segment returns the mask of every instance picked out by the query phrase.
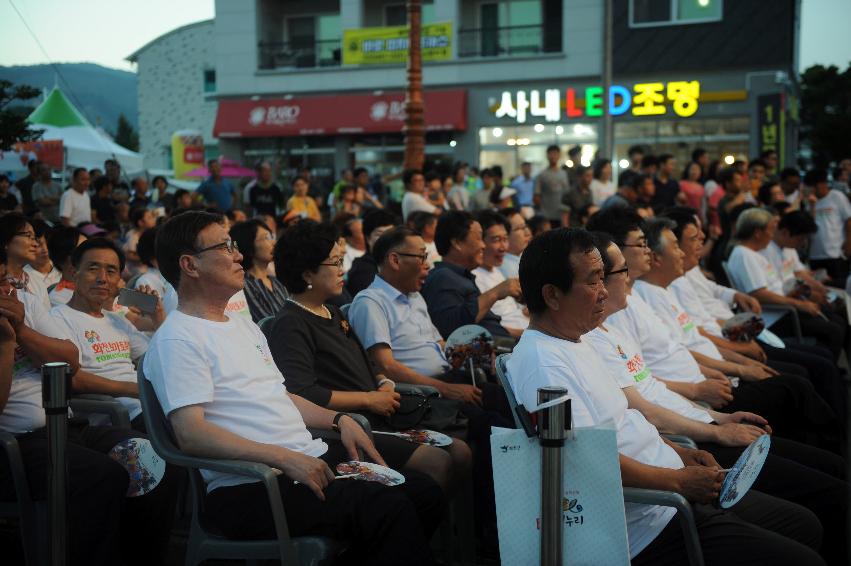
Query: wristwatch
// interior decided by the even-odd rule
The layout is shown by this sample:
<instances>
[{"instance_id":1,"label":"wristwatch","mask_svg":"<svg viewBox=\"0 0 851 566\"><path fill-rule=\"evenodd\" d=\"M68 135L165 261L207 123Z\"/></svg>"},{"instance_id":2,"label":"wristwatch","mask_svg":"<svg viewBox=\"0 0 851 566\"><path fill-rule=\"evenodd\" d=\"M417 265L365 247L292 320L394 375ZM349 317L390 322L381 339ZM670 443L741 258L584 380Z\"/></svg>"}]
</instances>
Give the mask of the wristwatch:
<instances>
[{"instance_id":1,"label":"wristwatch","mask_svg":"<svg viewBox=\"0 0 851 566\"><path fill-rule=\"evenodd\" d=\"M339 433L340 432L339 421L342 417L348 417L349 415L344 412L338 412L334 417L332 421L332 430Z\"/></svg>"}]
</instances>

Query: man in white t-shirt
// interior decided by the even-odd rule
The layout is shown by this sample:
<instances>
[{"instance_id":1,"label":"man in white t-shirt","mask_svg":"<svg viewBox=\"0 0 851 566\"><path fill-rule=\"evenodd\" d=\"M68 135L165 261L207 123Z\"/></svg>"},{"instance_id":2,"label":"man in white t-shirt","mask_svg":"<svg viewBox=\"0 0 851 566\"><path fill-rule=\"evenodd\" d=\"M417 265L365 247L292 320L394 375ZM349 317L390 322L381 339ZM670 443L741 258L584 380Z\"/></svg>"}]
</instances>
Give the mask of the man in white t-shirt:
<instances>
[{"instance_id":1,"label":"man in white t-shirt","mask_svg":"<svg viewBox=\"0 0 851 566\"><path fill-rule=\"evenodd\" d=\"M424 195L425 191L425 177L419 170L406 170L403 175L403 180L406 190L401 202L402 210L403 222L407 222L409 214L416 211L423 211L432 213L437 215L441 212L440 208L430 203Z\"/></svg>"},{"instance_id":2,"label":"man in white t-shirt","mask_svg":"<svg viewBox=\"0 0 851 566\"><path fill-rule=\"evenodd\" d=\"M831 350L836 361L845 345L846 325L842 321L832 320L832 314L821 310L818 304L808 299L785 292L781 276L773 264L759 253L771 243L779 222L772 213L763 209L753 208L742 212L736 223L735 237L738 242L729 257L728 268L732 285L741 291L748 293L764 304L780 304L794 307L798 312L798 316L803 334L812 337ZM780 330L787 336L793 332ZM780 320L779 325L790 324Z\"/></svg>"},{"instance_id":3,"label":"man in white t-shirt","mask_svg":"<svg viewBox=\"0 0 851 566\"><path fill-rule=\"evenodd\" d=\"M69 303L51 308L50 315L57 335L69 340L77 347L80 357L80 370L73 376L73 389L79 393L94 393L114 396L127 407L134 428L144 430L134 364L148 349L148 337L137 329L127 318L111 310L124 266L124 257L119 248L108 239L96 238L85 241L73 251L72 260L75 272L75 288ZM156 311L149 313L137 313L150 319L150 328L156 330L166 317L160 298L148 287L141 287L140 292L157 296Z\"/></svg>"},{"instance_id":4,"label":"man in white t-shirt","mask_svg":"<svg viewBox=\"0 0 851 566\"><path fill-rule=\"evenodd\" d=\"M59 213L60 219L63 225L76 227L83 222L92 222L90 198L88 194L88 189L90 181L90 177L88 171L83 168L76 168L73 173L71 188L63 193L60 199L59 208Z\"/></svg>"},{"instance_id":5,"label":"man in white t-shirt","mask_svg":"<svg viewBox=\"0 0 851 566\"><path fill-rule=\"evenodd\" d=\"M686 435L698 442L698 447L711 453L723 467L733 466L745 447L759 436L771 431L766 420L756 414L739 412L732 414L720 413L697 406L670 390L654 377L650 367L645 364L640 345L631 335L605 322L585 336L620 386L631 408L639 411L658 429ZM845 542L848 486L844 479L844 461L840 456L783 438L774 437L772 441L771 451L754 485L755 489L805 506L820 518L825 530L822 556L832 563L846 563ZM610 242L607 236L595 234L596 243L604 264L606 289L609 295L605 305L606 317L625 308L629 294L628 270L624 256L616 245Z\"/></svg>"},{"instance_id":6,"label":"man in white t-shirt","mask_svg":"<svg viewBox=\"0 0 851 566\"><path fill-rule=\"evenodd\" d=\"M521 255L532 238L532 234L525 218L519 209L515 208L511 208L501 211L508 221L510 226L508 237L508 249L503 259L503 263L499 267L500 272L507 278L517 278L519 274L519 264Z\"/></svg>"},{"instance_id":7,"label":"man in white t-shirt","mask_svg":"<svg viewBox=\"0 0 851 566\"><path fill-rule=\"evenodd\" d=\"M841 287L848 274L848 259L851 255L851 204L846 196L839 191L830 188L825 170L811 170L804 176L804 184L812 190L814 199L809 200L808 207L818 227L818 231L810 242L810 264L813 269L825 268L835 286Z\"/></svg>"},{"instance_id":8,"label":"man in white t-shirt","mask_svg":"<svg viewBox=\"0 0 851 566\"><path fill-rule=\"evenodd\" d=\"M816 280L813 274L801 260L798 253L798 249L806 249L808 243L818 231L818 225L808 213L800 210L785 213L780 219L772 241L759 253L769 260L779 272L785 288L787 281L798 278L810 287L812 300L821 305L828 304L827 296L828 290L820 281Z\"/></svg>"},{"instance_id":9,"label":"man in white t-shirt","mask_svg":"<svg viewBox=\"0 0 851 566\"><path fill-rule=\"evenodd\" d=\"M476 217L482 227L485 246L482 263L479 267L473 270L476 285L483 294L507 280L499 269L507 250L509 224L501 214L493 211L481 211ZM512 337L517 338L528 325L529 320L525 307L511 296L495 301L491 309L500 319L500 323L509 333Z\"/></svg>"},{"instance_id":10,"label":"man in white t-shirt","mask_svg":"<svg viewBox=\"0 0 851 566\"><path fill-rule=\"evenodd\" d=\"M663 440L656 430L638 411L628 408L627 399L584 336L598 326L603 319L607 294L603 281L603 263L590 234L584 231L563 229L549 232L533 240L525 252L520 274L522 287L531 313L531 324L518 343L508 364L508 378L517 400L531 410L537 407L537 389L546 386L563 386L570 392L573 427L588 427L613 421L616 428L622 478L625 485L679 492L695 503L694 510L704 558L708 564L726 563L730 560L751 564L788 563L794 553L797 561L821 563L811 547L818 541L782 526L773 512L790 512L810 528L818 523L810 514L789 503L755 492L745 496L749 502L732 513L725 513L700 504L714 501L724 476L712 455L704 451L688 449ZM626 504L626 519L632 565L687 562L678 524L672 509L652 505ZM759 528L746 521L758 516L760 521Z\"/></svg>"},{"instance_id":11,"label":"man in white t-shirt","mask_svg":"<svg viewBox=\"0 0 851 566\"><path fill-rule=\"evenodd\" d=\"M179 305L153 337L143 367L172 426L179 447L197 456L259 461L283 471L277 479L292 536L319 535L350 541L354 562L430 564L428 537L439 521L443 509L441 491L431 480L407 472L404 486L389 487L372 482L335 481L331 465L357 457L359 448L371 460L384 464L368 436L349 415L326 410L286 391L282 374L277 370L263 332L249 319L225 314L225 305L243 285L244 275L240 256L218 216L202 212L188 212L172 218L160 227L157 239L157 259L161 271L178 292ZM230 538L267 538L275 533L263 484L250 478L206 471L208 520ZM323 441L312 437L306 426L340 431L341 441Z\"/></svg>"}]
</instances>

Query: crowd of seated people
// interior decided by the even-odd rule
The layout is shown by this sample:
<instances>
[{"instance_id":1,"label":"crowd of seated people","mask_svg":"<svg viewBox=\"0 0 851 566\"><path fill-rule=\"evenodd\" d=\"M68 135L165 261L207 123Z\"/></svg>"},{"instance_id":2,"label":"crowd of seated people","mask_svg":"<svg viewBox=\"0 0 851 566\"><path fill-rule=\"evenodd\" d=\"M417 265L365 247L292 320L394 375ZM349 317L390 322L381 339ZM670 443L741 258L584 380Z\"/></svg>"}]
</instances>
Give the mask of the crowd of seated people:
<instances>
[{"instance_id":1,"label":"crowd of seated people","mask_svg":"<svg viewBox=\"0 0 851 566\"><path fill-rule=\"evenodd\" d=\"M573 399L574 427L615 422L623 485L678 492L692 502L706 564L847 564L847 324L844 289L851 238L851 209L846 186L830 185L822 171L777 170L776 153L722 167L697 149L678 180L676 158L631 147L630 166L613 179L611 162L562 166L559 147L547 150L548 168L534 176L528 163L509 185L497 167L477 173L462 163L449 175L408 170L396 195L362 169L347 171L326 198L304 170L285 192L266 163L241 196L215 165L197 193L166 194L163 183L123 182L112 163L97 181L88 217L81 200L93 175L78 169L52 223L31 198L0 218L0 428L17 436L35 499L46 498L47 453L38 365L49 360L70 363L73 393L111 395L129 411L130 428L115 427L102 415L69 418L71 556L74 564L163 563L173 520L181 470L170 465L152 488L137 497L126 496L133 475L109 454L125 443L148 438L136 376L140 364L168 418L178 447L193 456L257 461L281 470L279 485L292 536L319 535L348 540L356 564L434 563L430 541L451 502L467 489L472 493L476 548L482 560L499 557L489 437L492 427L513 427L511 409L489 363L472 373L446 356L446 341L461 327L475 324L489 331L500 350L512 352L506 376L517 400L533 410L538 386L564 385ZM273 521L262 483L205 469L207 520L230 539L274 537ZM626 504L630 556L634 564L685 564L682 534L670 508ZM713 507L725 472L753 440L766 433L773 436L770 454L753 490L728 512ZM359 457L399 470L407 480L401 487L334 479L336 464ZM786 313L769 327L776 336L732 337L724 330L736 313ZM453 438L449 447L422 446L388 434L406 428L429 428ZM121 304L120 291L125 285L152 299L152 311ZM0 457L0 499L14 499L7 463ZM661 432L686 435L697 443L697 451L672 443ZM367 434L349 413L365 416L375 434ZM314 437L315 428L337 431L339 440ZM429 411L409 416L421 399L428 399ZM128 540L151 540L141 551Z\"/></svg>"}]
</instances>

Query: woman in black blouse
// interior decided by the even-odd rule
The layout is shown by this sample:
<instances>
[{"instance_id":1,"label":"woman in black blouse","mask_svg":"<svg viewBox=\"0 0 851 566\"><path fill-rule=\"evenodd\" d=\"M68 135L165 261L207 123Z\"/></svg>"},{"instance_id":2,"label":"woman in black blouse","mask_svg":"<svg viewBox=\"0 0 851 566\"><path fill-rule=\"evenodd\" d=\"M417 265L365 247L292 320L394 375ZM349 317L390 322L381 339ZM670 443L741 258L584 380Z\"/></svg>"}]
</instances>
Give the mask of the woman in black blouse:
<instances>
[{"instance_id":1,"label":"woman in black blouse","mask_svg":"<svg viewBox=\"0 0 851 566\"><path fill-rule=\"evenodd\" d=\"M286 288L277 278L268 274L268 268L273 259L275 237L272 231L260 220L253 219L235 224L229 231L232 240L236 242L243 257L242 263L245 273L244 292L253 321L257 322L267 317L276 315L283 307L288 295Z\"/></svg>"},{"instance_id":2,"label":"woman in black blouse","mask_svg":"<svg viewBox=\"0 0 851 566\"><path fill-rule=\"evenodd\" d=\"M376 374L359 340L338 308L327 304L328 299L342 293L344 283L342 266L344 250L338 243L336 231L332 225L303 221L284 232L275 250L276 272L292 294L272 325L269 335L269 344L275 362L284 376L287 390L331 410L359 412L368 418L376 428L381 428L384 419L399 408L399 394L394 391L394 383L380 374ZM414 444L392 436L376 435L374 443L390 467L403 470L409 469L430 475L446 492L460 479L469 473L471 458L469 447L458 438L446 449Z\"/></svg>"}]
</instances>

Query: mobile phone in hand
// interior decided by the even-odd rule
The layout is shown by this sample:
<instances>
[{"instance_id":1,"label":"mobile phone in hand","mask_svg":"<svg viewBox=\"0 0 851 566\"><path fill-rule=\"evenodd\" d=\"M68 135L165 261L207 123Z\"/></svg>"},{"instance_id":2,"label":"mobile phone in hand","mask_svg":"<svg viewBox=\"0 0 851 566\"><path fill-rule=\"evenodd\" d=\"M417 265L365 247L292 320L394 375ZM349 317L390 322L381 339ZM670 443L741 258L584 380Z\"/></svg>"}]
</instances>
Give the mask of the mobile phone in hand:
<instances>
[{"instance_id":1,"label":"mobile phone in hand","mask_svg":"<svg viewBox=\"0 0 851 566\"><path fill-rule=\"evenodd\" d=\"M151 314L156 311L157 303L157 297L143 293L134 289L122 288L119 293L118 300L118 304L127 307L136 307L142 312Z\"/></svg>"}]
</instances>

